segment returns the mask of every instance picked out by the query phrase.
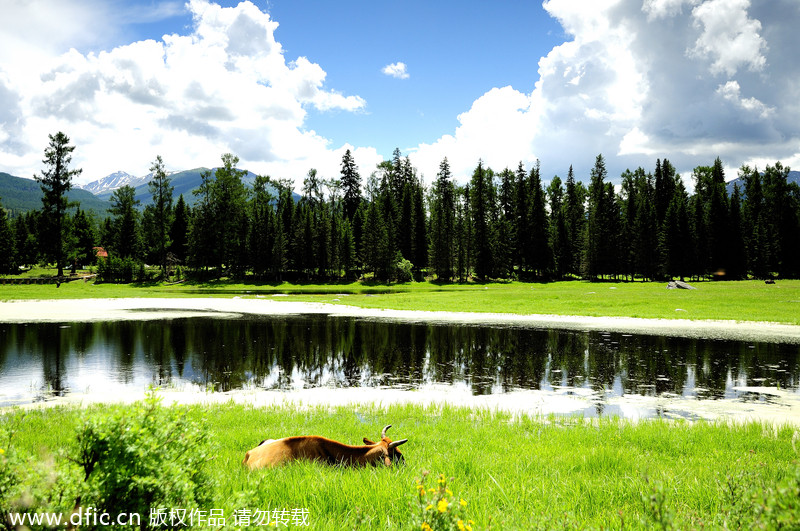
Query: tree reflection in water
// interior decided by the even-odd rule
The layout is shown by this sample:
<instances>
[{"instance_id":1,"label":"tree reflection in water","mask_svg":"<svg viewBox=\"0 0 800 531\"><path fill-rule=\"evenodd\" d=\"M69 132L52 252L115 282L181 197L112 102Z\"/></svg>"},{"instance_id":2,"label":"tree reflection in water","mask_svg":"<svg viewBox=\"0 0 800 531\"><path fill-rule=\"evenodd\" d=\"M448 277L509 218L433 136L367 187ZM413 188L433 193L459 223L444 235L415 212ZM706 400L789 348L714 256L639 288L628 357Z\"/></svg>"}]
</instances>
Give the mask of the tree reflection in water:
<instances>
[{"instance_id":1,"label":"tree reflection in water","mask_svg":"<svg viewBox=\"0 0 800 531\"><path fill-rule=\"evenodd\" d=\"M623 334L420 323L400 323L321 316L284 316L231 319L201 317L161 320L57 324L0 324L0 390L0 403L23 399L27 387L31 400L69 392L78 383L95 378L110 379L118 385L181 385L188 382L224 391L246 388L285 390L301 387L386 387L411 390L430 383L467 385L474 396L523 390L571 389L592 391L601 395L674 395L705 399L733 397L733 386L756 385L798 390L799 350L797 345L720 341Z\"/></svg>"}]
</instances>

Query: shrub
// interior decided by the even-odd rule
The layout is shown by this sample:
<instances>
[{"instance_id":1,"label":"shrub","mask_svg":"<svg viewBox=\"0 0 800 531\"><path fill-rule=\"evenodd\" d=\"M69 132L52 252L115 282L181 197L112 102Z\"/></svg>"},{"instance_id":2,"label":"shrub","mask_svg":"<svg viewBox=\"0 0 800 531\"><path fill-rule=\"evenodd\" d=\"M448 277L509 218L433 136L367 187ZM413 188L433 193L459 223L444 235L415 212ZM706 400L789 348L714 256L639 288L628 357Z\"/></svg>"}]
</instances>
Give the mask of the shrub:
<instances>
[{"instance_id":1,"label":"shrub","mask_svg":"<svg viewBox=\"0 0 800 531\"><path fill-rule=\"evenodd\" d=\"M113 515L121 513L139 513L142 517L142 524L146 528L150 509L179 507L188 511L209 505L213 498L213 482L207 471L207 463L210 457L207 435L202 427L188 418L186 408L164 408L160 406L160 399L152 392L144 402L135 406L135 414L131 416L130 409L114 408L109 412L90 416L79 430L76 454L72 460L82 468L84 482L80 505Z\"/></svg>"},{"instance_id":2,"label":"shrub","mask_svg":"<svg viewBox=\"0 0 800 531\"><path fill-rule=\"evenodd\" d=\"M413 264L408 260L399 255L394 267L394 276L398 282L409 282L413 280Z\"/></svg>"}]
</instances>

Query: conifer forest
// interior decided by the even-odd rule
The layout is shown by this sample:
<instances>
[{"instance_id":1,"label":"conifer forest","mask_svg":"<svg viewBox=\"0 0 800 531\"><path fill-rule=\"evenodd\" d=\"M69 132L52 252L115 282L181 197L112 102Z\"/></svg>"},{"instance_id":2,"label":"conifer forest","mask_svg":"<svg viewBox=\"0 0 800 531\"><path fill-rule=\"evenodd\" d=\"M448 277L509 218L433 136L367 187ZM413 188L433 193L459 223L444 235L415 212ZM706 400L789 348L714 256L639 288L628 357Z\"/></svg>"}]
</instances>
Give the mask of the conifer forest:
<instances>
[{"instance_id":1,"label":"conifer forest","mask_svg":"<svg viewBox=\"0 0 800 531\"><path fill-rule=\"evenodd\" d=\"M543 281L567 279L620 280L800 278L800 186L787 180L788 166L740 167L737 184L729 195L721 159L692 170L692 194L667 158L655 160L654 167L623 171L615 187L599 154L589 175L582 178L565 167L566 176L541 176L539 163L527 168L521 163L498 170L478 161L469 179L452 175L447 159L441 161L438 173L427 187L409 159L396 149L392 157L362 175L349 149L343 156L339 176L327 178L310 169L300 190L293 190L292 181L259 175L247 186L235 155L223 154L220 167L204 173L191 206L184 196L175 197L161 156L154 159L149 189L154 200L141 209L130 185L117 189L110 200L107 217L96 216L66 201L64 193L80 170L70 168L70 139L61 133L51 136L39 182L43 190L42 209L12 216L0 207L0 272L8 274L39 263L57 264L58 270L94 266L101 281L116 282L140 281L149 278L222 278L270 282L411 281L463 282L508 279ZM98 258L98 246L109 256Z\"/></svg>"}]
</instances>

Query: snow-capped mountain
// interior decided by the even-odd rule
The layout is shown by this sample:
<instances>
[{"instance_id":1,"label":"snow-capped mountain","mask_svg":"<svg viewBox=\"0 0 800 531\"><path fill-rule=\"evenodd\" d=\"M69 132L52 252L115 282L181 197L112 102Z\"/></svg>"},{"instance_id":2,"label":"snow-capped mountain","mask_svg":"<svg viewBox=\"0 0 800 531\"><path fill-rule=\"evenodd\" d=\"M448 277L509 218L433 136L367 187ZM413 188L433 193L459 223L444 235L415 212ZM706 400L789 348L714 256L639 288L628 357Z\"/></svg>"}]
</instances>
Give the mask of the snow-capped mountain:
<instances>
[{"instance_id":1,"label":"snow-capped mountain","mask_svg":"<svg viewBox=\"0 0 800 531\"><path fill-rule=\"evenodd\" d=\"M95 195L113 192L113 191L126 185L137 187L149 181L153 174L142 177L137 177L122 171L118 171L100 179L81 186L82 189L86 190Z\"/></svg>"}]
</instances>

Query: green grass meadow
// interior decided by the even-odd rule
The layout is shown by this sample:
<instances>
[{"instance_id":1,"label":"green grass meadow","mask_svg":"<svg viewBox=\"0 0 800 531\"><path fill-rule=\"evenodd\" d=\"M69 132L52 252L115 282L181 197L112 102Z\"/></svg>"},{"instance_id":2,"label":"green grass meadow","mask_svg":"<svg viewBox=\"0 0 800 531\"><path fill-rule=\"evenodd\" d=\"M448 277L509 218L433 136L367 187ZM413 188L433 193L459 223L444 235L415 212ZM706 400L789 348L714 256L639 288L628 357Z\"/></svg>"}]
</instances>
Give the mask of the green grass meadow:
<instances>
[{"instance_id":1,"label":"green grass meadow","mask_svg":"<svg viewBox=\"0 0 800 531\"><path fill-rule=\"evenodd\" d=\"M697 282L695 290L667 290L664 282L589 282L576 280L550 283L525 283L521 282L493 283L439 284L426 282L384 285L359 283L339 284L244 284L225 281L202 283L123 285L76 281L63 284L58 288L54 285L0 285L0 300L143 297L272 297L277 294L286 295L278 300L322 302L372 308L407 310L448 311L597 316L618 316L667 319L704 319L761 321L800 324L800 280L784 280L768 286L761 281Z\"/></svg>"},{"instance_id":2,"label":"green grass meadow","mask_svg":"<svg viewBox=\"0 0 800 531\"><path fill-rule=\"evenodd\" d=\"M457 509L462 525L477 529L546 529L697 528L746 528L768 522L769 496L779 496L784 484L796 489L800 481L796 428L757 424L678 423L659 420L635 423L611 419L553 418L514 418L504 413L448 407L396 406L356 406L344 408L254 407L231 404L187 407L190 418L204 424L211 447L210 473L216 484L212 508L223 510L231 530L233 511L244 509L307 508L309 529L420 529L434 514L441 519ZM264 439L314 433L357 445L364 436L376 440L384 424L393 424L389 437L410 439L402 448L407 464L391 468L343 468L302 461L271 470L248 471L240 464L246 451ZM16 453L32 456L39 463L62 459L74 446L75 435L84 418L113 408L107 407L50 408L28 411L20 421L9 411L0 420L17 428L11 443ZM433 525L432 529L460 529L455 518L448 524ZM138 405L124 406L127 414L136 415ZM417 483L428 472L421 496ZM436 510L446 498L444 513ZM790 518L799 516L796 503Z\"/></svg>"}]
</instances>

